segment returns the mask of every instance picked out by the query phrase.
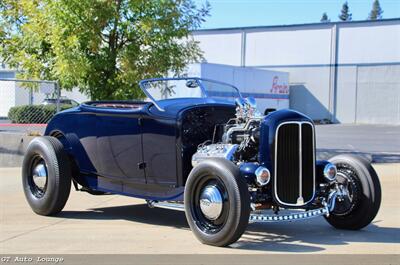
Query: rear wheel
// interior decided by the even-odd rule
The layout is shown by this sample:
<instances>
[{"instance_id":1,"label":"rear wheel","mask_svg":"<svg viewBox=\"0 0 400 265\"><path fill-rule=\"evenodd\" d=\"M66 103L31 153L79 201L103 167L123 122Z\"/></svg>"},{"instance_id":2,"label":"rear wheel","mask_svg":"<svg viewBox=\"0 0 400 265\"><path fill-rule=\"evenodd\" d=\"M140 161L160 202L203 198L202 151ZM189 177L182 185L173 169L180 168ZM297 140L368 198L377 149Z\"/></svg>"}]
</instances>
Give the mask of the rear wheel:
<instances>
[{"instance_id":1,"label":"rear wheel","mask_svg":"<svg viewBox=\"0 0 400 265\"><path fill-rule=\"evenodd\" d=\"M53 137L45 136L43 137L37 137L32 140L27 149L24 159L22 169L22 182L26 199L34 212L41 215L52 215L56 214L62 210L70 194L71 182L71 169L68 157L60 141Z\"/></svg>"},{"instance_id":2,"label":"rear wheel","mask_svg":"<svg viewBox=\"0 0 400 265\"><path fill-rule=\"evenodd\" d=\"M360 157L348 155L338 155L329 161L337 166L337 188L339 194L336 200L333 212L326 218L329 223L336 228L342 229L357 230L362 228L370 224L377 214L380 206L381 198L381 189L379 179L375 171L369 162L365 159Z\"/></svg>"},{"instance_id":3,"label":"rear wheel","mask_svg":"<svg viewBox=\"0 0 400 265\"><path fill-rule=\"evenodd\" d=\"M186 217L191 229L196 236L202 243L217 246L226 246L237 241L244 232L248 224L250 212L250 199L247 184L240 176L238 168L231 162L224 159L209 159L202 162L193 169L190 174L186 183L184 200Z\"/></svg>"}]
</instances>

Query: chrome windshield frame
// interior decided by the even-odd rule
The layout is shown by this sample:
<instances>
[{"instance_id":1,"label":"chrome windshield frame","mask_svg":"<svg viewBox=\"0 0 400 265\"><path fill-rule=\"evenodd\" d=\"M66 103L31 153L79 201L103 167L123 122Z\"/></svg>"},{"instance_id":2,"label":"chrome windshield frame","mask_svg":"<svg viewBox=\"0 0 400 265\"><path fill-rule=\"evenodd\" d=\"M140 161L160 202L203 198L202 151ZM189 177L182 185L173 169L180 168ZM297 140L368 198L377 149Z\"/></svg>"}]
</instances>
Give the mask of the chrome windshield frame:
<instances>
[{"instance_id":1,"label":"chrome windshield frame","mask_svg":"<svg viewBox=\"0 0 400 265\"><path fill-rule=\"evenodd\" d=\"M231 84L215 80L205 78L193 77L170 77L168 78L153 78L141 80L139 83L139 85L142 90L145 94L154 104L157 108L157 109L161 111L166 111L158 104L158 100L155 100L153 96L149 93L145 87L146 82L147 83L161 81L186 80L195 80L199 86L204 97L201 98L208 98L207 92L202 82L203 81L213 82L214 83L229 86L233 88L237 93L240 98L243 98L238 88Z\"/></svg>"}]
</instances>

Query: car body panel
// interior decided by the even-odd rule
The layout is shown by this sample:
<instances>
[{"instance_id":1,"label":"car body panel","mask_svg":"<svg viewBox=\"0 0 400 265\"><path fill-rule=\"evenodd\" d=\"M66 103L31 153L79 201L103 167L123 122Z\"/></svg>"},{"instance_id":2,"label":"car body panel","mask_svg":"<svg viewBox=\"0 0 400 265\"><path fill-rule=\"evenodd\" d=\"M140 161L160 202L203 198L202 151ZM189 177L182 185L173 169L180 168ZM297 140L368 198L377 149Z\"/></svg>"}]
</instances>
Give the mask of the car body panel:
<instances>
[{"instance_id":1,"label":"car body panel","mask_svg":"<svg viewBox=\"0 0 400 265\"><path fill-rule=\"evenodd\" d=\"M165 109L161 111L152 103L129 101L120 102L110 101L100 102L106 104L121 103L139 103L143 107L135 109L126 109L92 106L90 101L74 108L58 113L49 123L44 134L61 137L66 150L79 169L79 174L73 178L81 185L90 189L115 193L142 198L163 200L170 199L179 199L183 192L183 185L188 173L191 169L190 158L182 156L182 147L180 143L180 123L181 113L192 108L212 106L234 110L234 104L223 99L203 98L165 99L163 105Z\"/></svg>"},{"instance_id":2,"label":"car body panel","mask_svg":"<svg viewBox=\"0 0 400 265\"><path fill-rule=\"evenodd\" d=\"M197 150L198 145L209 139L216 133L216 125L225 124L231 119L235 117L236 106L234 102L218 97L194 97L192 98L175 98L165 99L154 102L132 101L104 101L88 102L74 108L57 113L47 126L45 134L58 137L63 143L67 152L76 165L79 173L75 174L74 180L81 185L89 189L110 192L154 200L177 200L181 199L186 180L192 168L191 161L193 155ZM271 169L273 177L274 133L279 125L287 120L306 121L312 122L309 118L300 113L290 110L280 110L269 114L262 119L260 131L259 160L261 164Z\"/></svg>"}]
</instances>

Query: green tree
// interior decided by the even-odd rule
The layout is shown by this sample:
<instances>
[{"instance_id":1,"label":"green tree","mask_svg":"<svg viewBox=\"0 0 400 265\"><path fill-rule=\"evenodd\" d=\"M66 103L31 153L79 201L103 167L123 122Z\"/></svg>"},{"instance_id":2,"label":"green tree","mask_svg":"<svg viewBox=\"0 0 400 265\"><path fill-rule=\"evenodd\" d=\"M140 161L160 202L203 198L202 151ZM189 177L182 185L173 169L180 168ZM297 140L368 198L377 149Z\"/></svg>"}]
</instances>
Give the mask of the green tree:
<instances>
[{"instance_id":1,"label":"green tree","mask_svg":"<svg viewBox=\"0 0 400 265\"><path fill-rule=\"evenodd\" d=\"M375 0L373 3L372 9L369 14L368 18L369 20L373 20L382 19L382 15L383 11L380 5L379 0Z\"/></svg>"},{"instance_id":2,"label":"green tree","mask_svg":"<svg viewBox=\"0 0 400 265\"><path fill-rule=\"evenodd\" d=\"M351 21L352 19L352 15L353 14L349 13L349 6L347 0L342 6L341 12L338 17L339 17L340 20L345 21Z\"/></svg>"},{"instance_id":3,"label":"green tree","mask_svg":"<svg viewBox=\"0 0 400 265\"><path fill-rule=\"evenodd\" d=\"M180 74L188 63L198 61L202 58L202 53L198 45L190 35L190 31L199 27L209 13L210 8L208 2L199 8L192 0L163 0L157 1L138 0L0 0L0 57L11 67L19 69L21 78L28 78L58 80L62 88L69 89L76 86L93 99L127 99L144 97L137 85L139 79L164 76L169 71Z\"/></svg>"},{"instance_id":4,"label":"green tree","mask_svg":"<svg viewBox=\"0 0 400 265\"><path fill-rule=\"evenodd\" d=\"M321 18L320 22L330 22L330 18L329 20L328 16L326 12L324 12Z\"/></svg>"}]
</instances>

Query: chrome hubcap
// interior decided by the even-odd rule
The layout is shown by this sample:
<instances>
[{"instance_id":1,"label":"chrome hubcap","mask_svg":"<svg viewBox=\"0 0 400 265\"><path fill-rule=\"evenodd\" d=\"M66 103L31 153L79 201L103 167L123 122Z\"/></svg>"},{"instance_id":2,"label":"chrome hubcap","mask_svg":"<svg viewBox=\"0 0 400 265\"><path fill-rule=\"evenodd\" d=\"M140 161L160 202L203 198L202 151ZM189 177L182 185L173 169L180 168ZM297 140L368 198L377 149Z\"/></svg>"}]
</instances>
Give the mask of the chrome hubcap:
<instances>
[{"instance_id":1,"label":"chrome hubcap","mask_svg":"<svg viewBox=\"0 0 400 265\"><path fill-rule=\"evenodd\" d=\"M45 164L42 161L33 168L32 176L34 184L38 187L37 188L43 191L47 182L47 170Z\"/></svg>"},{"instance_id":2,"label":"chrome hubcap","mask_svg":"<svg viewBox=\"0 0 400 265\"><path fill-rule=\"evenodd\" d=\"M220 192L216 186L213 186L209 185L204 188L201 193L200 200L200 209L204 216L210 220L215 220L219 218L222 212L223 206L223 201L222 196Z\"/></svg>"}]
</instances>

